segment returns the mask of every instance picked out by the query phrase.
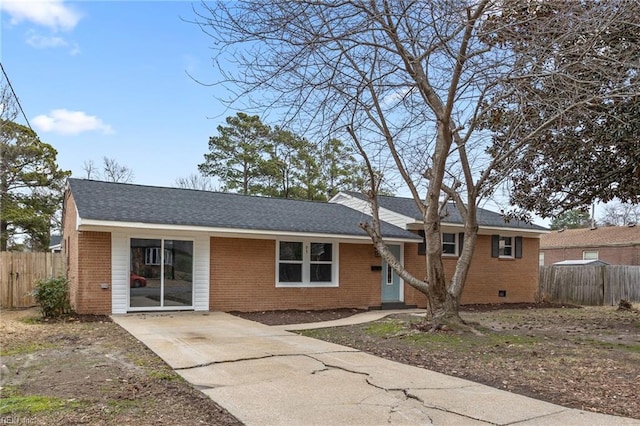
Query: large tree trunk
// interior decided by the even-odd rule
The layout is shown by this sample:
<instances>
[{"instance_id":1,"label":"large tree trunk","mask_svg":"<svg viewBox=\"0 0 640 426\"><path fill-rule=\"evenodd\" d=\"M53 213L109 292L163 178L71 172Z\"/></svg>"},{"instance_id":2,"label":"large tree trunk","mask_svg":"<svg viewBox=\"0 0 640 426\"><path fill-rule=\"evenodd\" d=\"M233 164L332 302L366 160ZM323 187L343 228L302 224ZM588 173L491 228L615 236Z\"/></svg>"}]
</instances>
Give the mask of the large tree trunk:
<instances>
[{"instance_id":1,"label":"large tree trunk","mask_svg":"<svg viewBox=\"0 0 640 426\"><path fill-rule=\"evenodd\" d=\"M442 250L440 206L440 197L446 165L447 154L452 143L452 135L447 122L439 122L437 140L432 158L433 162L426 202L426 209L424 213L424 228L426 246L427 280L429 287L427 294L429 303L425 320L430 323L432 329L439 329L445 324L452 326L464 324L458 313L460 292L453 295L449 290L442 260Z\"/></svg>"}]
</instances>

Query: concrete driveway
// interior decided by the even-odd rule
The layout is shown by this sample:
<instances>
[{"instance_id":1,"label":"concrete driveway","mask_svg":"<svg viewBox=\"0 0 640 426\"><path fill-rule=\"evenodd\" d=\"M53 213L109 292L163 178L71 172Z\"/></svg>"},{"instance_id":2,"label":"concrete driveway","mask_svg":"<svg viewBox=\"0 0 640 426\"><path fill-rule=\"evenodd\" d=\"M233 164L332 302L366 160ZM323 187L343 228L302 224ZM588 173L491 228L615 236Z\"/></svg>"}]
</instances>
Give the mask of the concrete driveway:
<instances>
[{"instance_id":1,"label":"concrete driveway","mask_svg":"<svg viewBox=\"0 0 640 426\"><path fill-rule=\"evenodd\" d=\"M640 425L639 420L604 415L570 409L427 370L390 361L346 347L297 335L279 327L271 327L219 312L183 312L177 313L135 314L112 316L113 320L146 345L163 359L179 374L247 425L430 425L518 424L523 425Z\"/></svg>"}]
</instances>

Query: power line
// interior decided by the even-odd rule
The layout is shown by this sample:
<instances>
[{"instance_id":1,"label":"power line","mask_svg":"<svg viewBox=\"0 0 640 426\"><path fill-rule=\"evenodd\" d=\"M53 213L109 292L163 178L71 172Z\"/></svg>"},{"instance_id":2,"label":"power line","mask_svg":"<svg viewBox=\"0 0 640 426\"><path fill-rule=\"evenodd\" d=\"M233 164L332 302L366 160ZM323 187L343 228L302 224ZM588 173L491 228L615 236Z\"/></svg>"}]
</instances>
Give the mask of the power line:
<instances>
[{"instance_id":1,"label":"power line","mask_svg":"<svg viewBox=\"0 0 640 426\"><path fill-rule=\"evenodd\" d=\"M0 68L5 78L12 93L20 111L22 114L26 122L28 127L33 131L33 130L19 100L15 91L5 70L1 62L0 63Z\"/></svg>"}]
</instances>

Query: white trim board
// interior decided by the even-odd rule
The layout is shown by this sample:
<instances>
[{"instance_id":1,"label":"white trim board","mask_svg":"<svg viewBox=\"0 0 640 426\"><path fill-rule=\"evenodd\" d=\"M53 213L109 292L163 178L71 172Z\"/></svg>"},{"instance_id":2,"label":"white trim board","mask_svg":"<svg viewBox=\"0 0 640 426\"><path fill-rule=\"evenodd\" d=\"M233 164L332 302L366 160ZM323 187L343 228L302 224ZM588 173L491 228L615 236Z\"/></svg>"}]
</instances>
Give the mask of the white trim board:
<instances>
[{"instance_id":1,"label":"white trim board","mask_svg":"<svg viewBox=\"0 0 640 426\"><path fill-rule=\"evenodd\" d=\"M273 239L281 237L310 238L336 239L342 242L371 242L370 236L365 235L327 234L318 233L269 230L230 228L202 227L187 225L157 224L152 224L137 222L121 222L87 219L79 219L77 227L79 231L95 231L99 232L104 231L127 230L145 230L163 233L206 233L210 236L265 239ZM413 243L420 242L416 239L403 238L385 238L390 242L406 242Z\"/></svg>"}]
</instances>

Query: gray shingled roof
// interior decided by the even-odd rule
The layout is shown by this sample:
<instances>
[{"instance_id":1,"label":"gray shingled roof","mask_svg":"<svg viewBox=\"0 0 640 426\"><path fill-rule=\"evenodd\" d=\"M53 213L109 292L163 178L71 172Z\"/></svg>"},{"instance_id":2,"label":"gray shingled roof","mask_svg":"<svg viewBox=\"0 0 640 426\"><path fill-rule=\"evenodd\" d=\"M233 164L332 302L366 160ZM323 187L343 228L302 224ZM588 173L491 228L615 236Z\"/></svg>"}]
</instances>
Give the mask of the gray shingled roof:
<instances>
[{"instance_id":1,"label":"gray shingled roof","mask_svg":"<svg viewBox=\"0 0 640 426\"><path fill-rule=\"evenodd\" d=\"M331 234L350 236L364 236L368 235L359 227L359 222L368 221L371 217L344 206L321 202L302 201L193 190L96 181L70 178L68 184L73 195L80 218L97 220L121 222L138 222L148 224L182 225L206 227L271 231ZM403 238L420 239L416 235L393 225L383 223L382 232L386 238Z\"/></svg>"},{"instance_id":2,"label":"gray shingled roof","mask_svg":"<svg viewBox=\"0 0 640 426\"><path fill-rule=\"evenodd\" d=\"M52 246L60 245L62 240L62 236L60 235L50 235L50 241L49 248L54 247Z\"/></svg>"},{"instance_id":3,"label":"gray shingled roof","mask_svg":"<svg viewBox=\"0 0 640 426\"><path fill-rule=\"evenodd\" d=\"M502 215L485 209L478 208L478 225L483 226L498 227L548 231L547 228L517 220L512 220L507 223ZM419 221L424 220L414 201L413 198L409 198L386 196L378 196L378 200L379 206ZM450 203L447 207L447 215L442 219L442 223L457 224L463 224L462 219L454 203ZM356 192L350 191L347 194L367 201L366 195Z\"/></svg>"}]
</instances>

